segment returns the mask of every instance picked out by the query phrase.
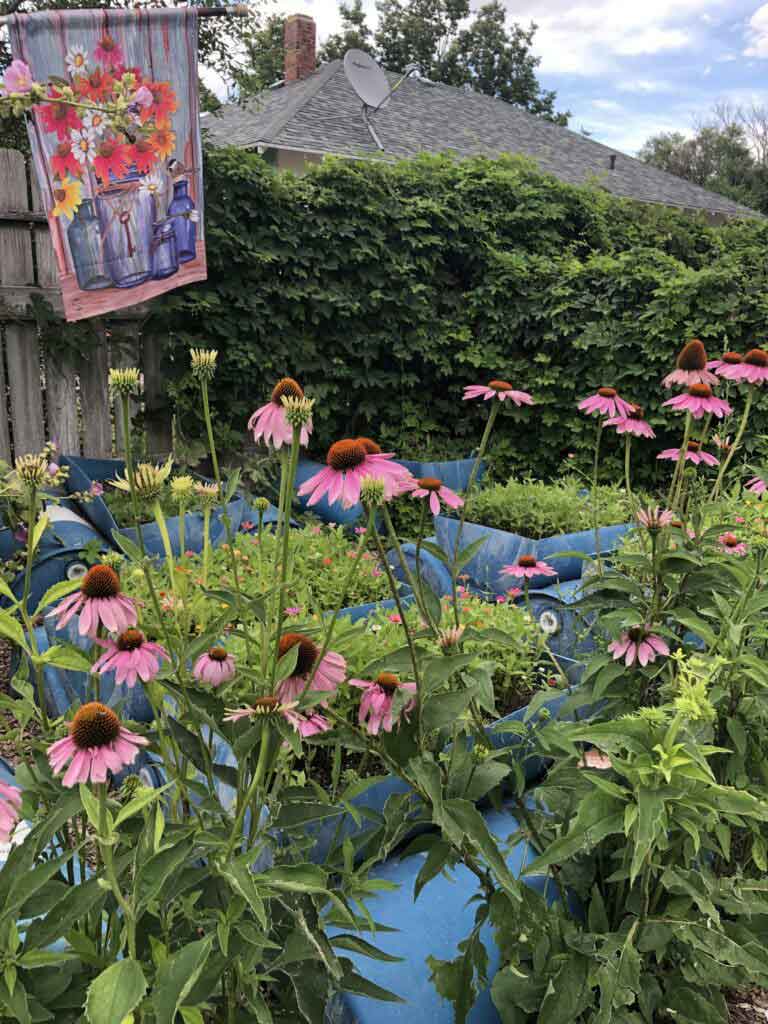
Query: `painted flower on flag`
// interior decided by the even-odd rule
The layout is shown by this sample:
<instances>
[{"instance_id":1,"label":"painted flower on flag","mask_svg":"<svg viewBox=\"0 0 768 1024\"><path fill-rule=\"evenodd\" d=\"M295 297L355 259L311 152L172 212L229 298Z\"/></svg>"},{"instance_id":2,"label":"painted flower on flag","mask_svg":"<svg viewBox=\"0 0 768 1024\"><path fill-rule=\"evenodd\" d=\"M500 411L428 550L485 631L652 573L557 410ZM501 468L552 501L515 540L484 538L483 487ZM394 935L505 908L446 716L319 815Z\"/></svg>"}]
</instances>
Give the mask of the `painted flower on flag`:
<instances>
[{"instance_id":1,"label":"painted flower on flag","mask_svg":"<svg viewBox=\"0 0 768 1024\"><path fill-rule=\"evenodd\" d=\"M64 103L52 102L38 105L36 109L39 114L43 129L47 132L55 132L60 142L68 140L70 132L82 128L82 120L76 108ZM57 91L52 89L49 94L49 98L55 98L60 95Z\"/></svg>"},{"instance_id":2,"label":"painted flower on flag","mask_svg":"<svg viewBox=\"0 0 768 1024\"><path fill-rule=\"evenodd\" d=\"M114 77L107 72L98 67L86 77L78 77L73 81L74 88L80 97L97 103L105 101L112 91L114 86Z\"/></svg>"},{"instance_id":3,"label":"painted flower on flag","mask_svg":"<svg viewBox=\"0 0 768 1024\"><path fill-rule=\"evenodd\" d=\"M129 147L129 159L131 163L135 165L138 172L143 175L148 173L158 161L158 154L148 140L140 137L136 141L133 145Z\"/></svg>"},{"instance_id":4,"label":"painted flower on flag","mask_svg":"<svg viewBox=\"0 0 768 1024\"><path fill-rule=\"evenodd\" d=\"M73 45L68 50L65 57L65 61L67 69L70 75L81 75L85 74L87 70L88 54L87 50L81 45Z\"/></svg>"},{"instance_id":5,"label":"painted flower on flag","mask_svg":"<svg viewBox=\"0 0 768 1024\"><path fill-rule=\"evenodd\" d=\"M150 142L158 157L163 158L168 158L173 154L176 144L176 136L174 132L164 128L160 128L152 133L150 137Z\"/></svg>"},{"instance_id":6,"label":"painted flower on flag","mask_svg":"<svg viewBox=\"0 0 768 1024\"><path fill-rule=\"evenodd\" d=\"M97 154L93 162L94 168L97 175L104 183L108 182L111 175L116 178L121 178L125 176L128 169L130 157L130 148L113 136L104 138L97 146Z\"/></svg>"},{"instance_id":7,"label":"painted flower on flag","mask_svg":"<svg viewBox=\"0 0 768 1024\"><path fill-rule=\"evenodd\" d=\"M69 175L76 177L80 176L82 172L82 168L73 150L71 141L63 141L58 144L51 158L51 164L54 174L61 179Z\"/></svg>"},{"instance_id":8,"label":"painted flower on flag","mask_svg":"<svg viewBox=\"0 0 768 1024\"><path fill-rule=\"evenodd\" d=\"M82 200L82 186L79 180L73 180L66 176L56 186L53 191L54 205L51 213L56 217L62 216L72 219Z\"/></svg>"},{"instance_id":9,"label":"painted flower on flag","mask_svg":"<svg viewBox=\"0 0 768 1024\"><path fill-rule=\"evenodd\" d=\"M70 134L70 142L71 150L80 167L79 174L81 174L84 165L91 163L96 154L96 147L93 134L85 127Z\"/></svg>"},{"instance_id":10,"label":"painted flower on flag","mask_svg":"<svg viewBox=\"0 0 768 1024\"><path fill-rule=\"evenodd\" d=\"M108 119L104 112L98 109L92 108L83 113L83 128L89 132L92 138L96 139L98 136L107 131L108 127Z\"/></svg>"},{"instance_id":11,"label":"painted flower on flag","mask_svg":"<svg viewBox=\"0 0 768 1024\"><path fill-rule=\"evenodd\" d=\"M106 67L114 69L119 67L124 64L124 55L121 47L109 33L104 33L94 51L94 55L97 61Z\"/></svg>"},{"instance_id":12,"label":"painted flower on flag","mask_svg":"<svg viewBox=\"0 0 768 1024\"><path fill-rule=\"evenodd\" d=\"M177 111L178 107L176 96L169 82L150 82L146 86L152 96L151 105L143 108L140 117L141 123L146 123L153 119L157 128L169 128L171 124L171 115Z\"/></svg>"}]
</instances>

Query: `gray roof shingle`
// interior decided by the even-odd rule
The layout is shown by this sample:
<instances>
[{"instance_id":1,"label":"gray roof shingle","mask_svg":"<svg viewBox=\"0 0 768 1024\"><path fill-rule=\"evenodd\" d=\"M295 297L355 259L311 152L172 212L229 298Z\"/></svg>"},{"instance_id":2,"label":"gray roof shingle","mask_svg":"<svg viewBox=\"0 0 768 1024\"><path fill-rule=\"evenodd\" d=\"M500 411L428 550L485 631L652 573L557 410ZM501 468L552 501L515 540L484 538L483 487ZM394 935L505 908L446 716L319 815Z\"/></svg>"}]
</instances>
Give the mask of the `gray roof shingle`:
<instances>
[{"instance_id":1,"label":"gray roof shingle","mask_svg":"<svg viewBox=\"0 0 768 1024\"><path fill-rule=\"evenodd\" d=\"M762 216L750 208L645 163L570 130L541 119L512 104L460 88L413 79L404 81L387 106L371 118L385 151L379 151L362 120L360 102L346 79L341 61L332 61L304 80L273 87L242 106L231 104L204 118L202 125L212 143L250 148L260 146L355 157L401 158L424 152L447 153L459 156L521 154L534 158L542 169L571 184L583 184L595 178L610 192L627 198L728 216ZM392 84L400 76L386 73ZM611 169L611 155L615 156L615 167Z\"/></svg>"}]
</instances>

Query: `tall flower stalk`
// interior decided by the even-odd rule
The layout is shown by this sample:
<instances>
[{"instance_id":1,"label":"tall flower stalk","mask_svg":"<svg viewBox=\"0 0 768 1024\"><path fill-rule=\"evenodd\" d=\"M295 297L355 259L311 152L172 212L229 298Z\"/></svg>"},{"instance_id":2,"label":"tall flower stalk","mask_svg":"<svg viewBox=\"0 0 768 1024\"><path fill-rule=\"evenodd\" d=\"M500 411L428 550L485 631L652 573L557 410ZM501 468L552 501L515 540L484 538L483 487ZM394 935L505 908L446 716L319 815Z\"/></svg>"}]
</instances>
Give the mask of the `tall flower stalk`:
<instances>
[{"instance_id":1,"label":"tall flower stalk","mask_svg":"<svg viewBox=\"0 0 768 1024\"><path fill-rule=\"evenodd\" d=\"M713 500L718 497L727 471L737 450L741 444L746 428L754 398L756 387L749 386L743 412L734 441L720 465L717 477L709 500Z\"/></svg>"}]
</instances>

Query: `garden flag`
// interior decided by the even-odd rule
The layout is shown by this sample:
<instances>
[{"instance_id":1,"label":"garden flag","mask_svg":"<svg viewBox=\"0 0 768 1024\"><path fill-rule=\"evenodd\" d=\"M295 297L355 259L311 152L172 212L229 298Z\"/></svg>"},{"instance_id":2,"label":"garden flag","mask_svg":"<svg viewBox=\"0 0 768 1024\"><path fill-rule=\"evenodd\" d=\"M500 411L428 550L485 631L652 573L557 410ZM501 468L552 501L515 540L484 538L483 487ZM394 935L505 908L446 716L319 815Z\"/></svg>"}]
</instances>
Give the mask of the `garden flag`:
<instances>
[{"instance_id":1,"label":"garden flag","mask_svg":"<svg viewBox=\"0 0 768 1024\"><path fill-rule=\"evenodd\" d=\"M58 264L66 318L72 321L132 305L207 276L203 229L203 192L197 82L197 14L193 8L160 9L55 11L16 15L9 19L13 57L30 69L32 80L45 84L45 101L36 104L27 124L32 152Z\"/></svg>"}]
</instances>

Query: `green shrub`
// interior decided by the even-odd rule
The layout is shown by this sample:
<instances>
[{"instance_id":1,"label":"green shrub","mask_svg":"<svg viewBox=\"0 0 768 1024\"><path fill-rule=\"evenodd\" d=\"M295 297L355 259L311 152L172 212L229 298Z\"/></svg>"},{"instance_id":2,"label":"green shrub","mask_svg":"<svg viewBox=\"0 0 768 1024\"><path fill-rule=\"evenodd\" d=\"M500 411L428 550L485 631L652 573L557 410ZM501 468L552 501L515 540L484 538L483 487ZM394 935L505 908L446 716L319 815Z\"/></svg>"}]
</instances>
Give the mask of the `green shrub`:
<instances>
[{"instance_id":1,"label":"green shrub","mask_svg":"<svg viewBox=\"0 0 768 1024\"><path fill-rule=\"evenodd\" d=\"M510 480L505 484L495 484L477 493L467 502L466 520L536 539L562 533L570 533L588 529L594 526L594 513L591 499L582 482L574 478L565 478L553 484L530 480L521 481ZM599 525L606 526L628 521L631 515L630 506L625 492L617 487L600 486L597 491Z\"/></svg>"}]
</instances>

